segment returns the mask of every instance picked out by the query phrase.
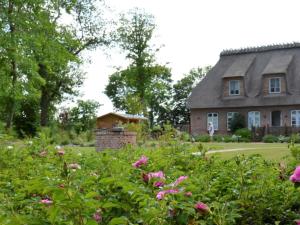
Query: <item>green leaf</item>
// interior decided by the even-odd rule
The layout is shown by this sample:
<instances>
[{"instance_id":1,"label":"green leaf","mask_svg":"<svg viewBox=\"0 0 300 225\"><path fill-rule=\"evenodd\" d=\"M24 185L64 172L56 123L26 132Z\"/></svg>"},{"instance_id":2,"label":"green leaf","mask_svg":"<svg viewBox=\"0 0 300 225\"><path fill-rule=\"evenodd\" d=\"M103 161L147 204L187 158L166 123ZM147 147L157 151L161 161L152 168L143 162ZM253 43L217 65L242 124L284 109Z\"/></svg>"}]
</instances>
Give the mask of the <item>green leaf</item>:
<instances>
[{"instance_id":1,"label":"green leaf","mask_svg":"<svg viewBox=\"0 0 300 225\"><path fill-rule=\"evenodd\" d=\"M113 218L109 223L109 225L124 225L128 224L128 219L125 217L120 217L116 218Z\"/></svg>"}]
</instances>

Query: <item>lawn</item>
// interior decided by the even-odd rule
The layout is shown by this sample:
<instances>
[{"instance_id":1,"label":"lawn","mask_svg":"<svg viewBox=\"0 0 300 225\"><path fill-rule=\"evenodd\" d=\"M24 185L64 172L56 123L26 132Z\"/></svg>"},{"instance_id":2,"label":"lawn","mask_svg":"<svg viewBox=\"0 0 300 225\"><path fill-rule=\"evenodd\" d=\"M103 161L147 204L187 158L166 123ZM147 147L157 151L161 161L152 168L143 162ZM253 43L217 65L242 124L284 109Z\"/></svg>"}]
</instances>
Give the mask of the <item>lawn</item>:
<instances>
[{"instance_id":1,"label":"lawn","mask_svg":"<svg viewBox=\"0 0 300 225\"><path fill-rule=\"evenodd\" d=\"M284 143L208 143L207 146L208 146L216 153L212 153L210 154L215 154L220 156L220 157L224 159L228 159L240 154L249 155L255 154L259 154L263 156L263 157L267 159L279 161L285 158L290 156L290 153L288 148L288 144ZM218 153L218 150L223 151L227 151L228 149L228 152L222 152Z\"/></svg>"},{"instance_id":2,"label":"lawn","mask_svg":"<svg viewBox=\"0 0 300 225\"><path fill-rule=\"evenodd\" d=\"M272 160L280 161L290 156L290 154L287 143L220 143L215 142L211 143L204 143L205 146L209 147L210 151L211 151L210 155L213 154L222 158L223 159L229 159L237 155L241 155L242 154L246 155L259 154L263 156L264 158ZM75 147L79 151L93 151L96 149L93 147Z\"/></svg>"}]
</instances>

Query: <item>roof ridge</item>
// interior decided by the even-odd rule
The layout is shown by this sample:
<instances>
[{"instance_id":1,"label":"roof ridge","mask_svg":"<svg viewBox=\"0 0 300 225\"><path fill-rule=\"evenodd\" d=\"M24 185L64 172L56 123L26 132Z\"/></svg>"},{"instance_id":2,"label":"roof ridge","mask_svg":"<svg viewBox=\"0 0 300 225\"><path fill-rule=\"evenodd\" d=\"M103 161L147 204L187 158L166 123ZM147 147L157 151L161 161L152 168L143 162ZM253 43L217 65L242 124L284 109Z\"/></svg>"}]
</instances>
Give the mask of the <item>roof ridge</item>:
<instances>
[{"instance_id":1,"label":"roof ridge","mask_svg":"<svg viewBox=\"0 0 300 225\"><path fill-rule=\"evenodd\" d=\"M223 50L220 54L220 56L225 56L232 55L245 54L250 53L263 52L275 50L287 49L296 48L300 48L300 42L293 42L291 43L275 44L258 46L254 47L250 47L235 49L227 49Z\"/></svg>"}]
</instances>

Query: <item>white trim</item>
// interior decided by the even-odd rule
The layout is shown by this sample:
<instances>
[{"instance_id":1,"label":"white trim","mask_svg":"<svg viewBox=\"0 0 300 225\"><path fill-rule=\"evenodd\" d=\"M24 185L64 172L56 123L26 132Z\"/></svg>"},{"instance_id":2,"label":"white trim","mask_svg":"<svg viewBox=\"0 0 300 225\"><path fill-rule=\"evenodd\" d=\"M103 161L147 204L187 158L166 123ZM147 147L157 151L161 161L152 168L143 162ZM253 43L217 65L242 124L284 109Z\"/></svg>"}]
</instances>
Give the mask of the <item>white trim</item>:
<instances>
[{"instance_id":1,"label":"white trim","mask_svg":"<svg viewBox=\"0 0 300 225\"><path fill-rule=\"evenodd\" d=\"M231 96L240 95L240 85L240 80L229 80L229 95ZM238 83L238 91L239 93L237 94L231 94L231 82L232 82L235 81Z\"/></svg>"},{"instance_id":2,"label":"white trim","mask_svg":"<svg viewBox=\"0 0 300 225\"><path fill-rule=\"evenodd\" d=\"M214 130L219 130L219 113L215 112L208 112L207 115L207 131L208 129L208 125L210 121L209 122L208 117L209 119L208 114L216 114L217 115L216 118L217 118L216 122L217 126L216 127L214 123L213 122Z\"/></svg>"},{"instance_id":3,"label":"white trim","mask_svg":"<svg viewBox=\"0 0 300 225\"><path fill-rule=\"evenodd\" d=\"M300 127L300 118L298 118L297 117L298 115L300 117L300 110L291 110L291 126L294 127ZM292 115L294 111L296 113L296 125L293 125L293 120ZM298 120L299 123L297 123Z\"/></svg>"},{"instance_id":4,"label":"white trim","mask_svg":"<svg viewBox=\"0 0 300 225\"><path fill-rule=\"evenodd\" d=\"M269 78L269 94L276 94L281 93L281 77L273 77ZM279 92L273 91L275 92L271 92L271 80L275 80L273 79L279 79ZM276 88L275 86L274 88Z\"/></svg>"},{"instance_id":5,"label":"white trim","mask_svg":"<svg viewBox=\"0 0 300 225\"><path fill-rule=\"evenodd\" d=\"M250 116L249 116L250 114L254 115L254 123L256 124L257 121L255 121L256 117L256 115L254 114L258 113L259 115L259 120L257 124L259 128L261 125L261 115L260 111L249 111L247 115L247 123L248 129L251 129L252 127L249 122Z\"/></svg>"}]
</instances>

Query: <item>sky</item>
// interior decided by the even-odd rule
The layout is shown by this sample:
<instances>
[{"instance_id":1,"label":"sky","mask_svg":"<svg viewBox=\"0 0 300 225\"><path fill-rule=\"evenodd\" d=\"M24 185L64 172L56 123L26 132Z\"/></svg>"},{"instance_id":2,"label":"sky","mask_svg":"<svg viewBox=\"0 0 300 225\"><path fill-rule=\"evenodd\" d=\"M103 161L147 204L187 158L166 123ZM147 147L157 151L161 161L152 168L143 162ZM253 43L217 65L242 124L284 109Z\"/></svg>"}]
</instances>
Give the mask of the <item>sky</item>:
<instances>
[{"instance_id":1,"label":"sky","mask_svg":"<svg viewBox=\"0 0 300 225\"><path fill-rule=\"evenodd\" d=\"M294 0L201 0L106 0L106 3L113 9L115 14L119 12L125 12L135 7L142 8L147 12L154 15L157 26L153 40L157 46L163 46L157 55L157 62L163 64L167 63L172 71L172 76L174 81L180 79L194 67L201 67L209 65L215 65L218 61L220 52L225 49L232 49L272 44L295 42L300 42L300 15L299 11L300 5L300 1ZM100 115L114 111L112 103L107 96L103 93L108 82L109 75L116 71L115 67L120 67L125 68L127 65L124 56L118 50L110 50L108 55L103 53L102 49L91 52L85 52L85 56L89 58L90 62L83 65L83 69L86 73L86 79L83 86L80 90L82 94L81 99L92 99L97 101L102 105L97 113Z\"/></svg>"}]
</instances>

